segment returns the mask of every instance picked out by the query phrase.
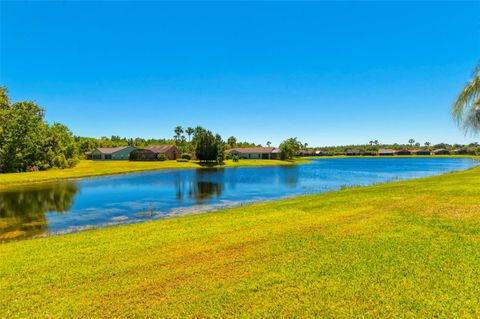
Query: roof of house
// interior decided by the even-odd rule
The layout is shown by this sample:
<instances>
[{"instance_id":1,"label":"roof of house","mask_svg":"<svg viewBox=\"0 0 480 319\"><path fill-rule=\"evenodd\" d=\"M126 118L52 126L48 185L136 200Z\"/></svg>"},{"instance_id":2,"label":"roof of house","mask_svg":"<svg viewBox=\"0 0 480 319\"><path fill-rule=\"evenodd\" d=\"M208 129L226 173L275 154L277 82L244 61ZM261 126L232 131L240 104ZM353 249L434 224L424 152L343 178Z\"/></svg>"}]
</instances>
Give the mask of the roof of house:
<instances>
[{"instance_id":1,"label":"roof of house","mask_svg":"<svg viewBox=\"0 0 480 319\"><path fill-rule=\"evenodd\" d=\"M98 148L94 149L104 154L112 154L118 152L127 148L134 148L130 146L120 146L122 147L105 148Z\"/></svg>"},{"instance_id":2,"label":"roof of house","mask_svg":"<svg viewBox=\"0 0 480 319\"><path fill-rule=\"evenodd\" d=\"M360 153L360 150L354 149L355 150L350 149L345 152L350 153Z\"/></svg>"},{"instance_id":3,"label":"roof of house","mask_svg":"<svg viewBox=\"0 0 480 319\"><path fill-rule=\"evenodd\" d=\"M412 153L420 153L418 152L423 153L430 153L430 151L425 149L419 149L417 150L412 150Z\"/></svg>"},{"instance_id":4,"label":"roof of house","mask_svg":"<svg viewBox=\"0 0 480 319\"><path fill-rule=\"evenodd\" d=\"M169 145L165 144L167 145L154 145L146 147L146 149L151 151L155 153L163 153L167 152L172 149L176 149L176 146L174 145Z\"/></svg>"},{"instance_id":5,"label":"roof of house","mask_svg":"<svg viewBox=\"0 0 480 319\"><path fill-rule=\"evenodd\" d=\"M380 149L379 148L378 153L384 153L388 154L392 153L392 154L396 151L392 149Z\"/></svg>"},{"instance_id":6,"label":"roof of house","mask_svg":"<svg viewBox=\"0 0 480 319\"><path fill-rule=\"evenodd\" d=\"M433 151L434 153L441 152L448 152L448 150L444 149L437 149Z\"/></svg>"},{"instance_id":7,"label":"roof of house","mask_svg":"<svg viewBox=\"0 0 480 319\"><path fill-rule=\"evenodd\" d=\"M263 154L267 154L271 153L276 149L273 147L247 147L245 148L233 148L229 150L230 152L235 151L239 152L240 153L250 153Z\"/></svg>"}]
</instances>

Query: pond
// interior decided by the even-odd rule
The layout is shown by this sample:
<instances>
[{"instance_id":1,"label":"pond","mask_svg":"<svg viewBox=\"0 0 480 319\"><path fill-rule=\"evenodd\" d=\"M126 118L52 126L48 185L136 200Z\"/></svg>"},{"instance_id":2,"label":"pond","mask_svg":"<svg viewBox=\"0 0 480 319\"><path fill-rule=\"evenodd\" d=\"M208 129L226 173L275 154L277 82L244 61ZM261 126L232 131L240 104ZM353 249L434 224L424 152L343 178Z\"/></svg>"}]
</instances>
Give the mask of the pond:
<instances>
[{"instance_id":1,"label":"pond","mask_svg":"<svg viewBox=\"0 0 480 319\"><path fill-rule=\"evenodd\" d=\"M0 241L30 238L52 234L63 234L87 229L173 217L204 212L253 203L300 195L319 193L338 189L346 186L365 185L396 180L434 175L456 170L468 169L478 164L475 160L465 158L327 158L313 159L311 164L289 166L251 167L243 167L220 169L187 169L150 172L75 180L29 186L16 190L0 192Z\"/></svg>"}]
</instances>

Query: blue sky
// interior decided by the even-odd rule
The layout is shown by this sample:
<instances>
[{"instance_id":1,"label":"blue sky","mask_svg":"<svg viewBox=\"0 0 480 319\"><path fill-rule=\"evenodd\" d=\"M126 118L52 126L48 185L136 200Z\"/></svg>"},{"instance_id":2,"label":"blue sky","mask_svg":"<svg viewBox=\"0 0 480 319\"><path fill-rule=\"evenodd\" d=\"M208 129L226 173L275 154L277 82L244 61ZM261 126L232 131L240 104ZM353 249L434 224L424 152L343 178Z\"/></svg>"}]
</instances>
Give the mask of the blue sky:
<instances>
[{"instance_id":1,"label":"blue sky","mask_svg":"<svg viewBox=\"0 0 480 319\"><path fill-rule=\"evenodd\" d=\"M413 137L418 141L464 143L480 139L464 136L451 119L450 106L480 60L480 2L437 3L389 2L306 2L302 3L278 2L190 2L2 2L0 8L0 84L8 86L12 100L33 100L47 109L47 121L65 123L75 134L84 136L171 137L174 126L204 126L227 137L234 134L238 139L262 143L270 140L275 144L288 137L295 136L311 145L363 144L373 139L386 143L397 142L402 143Z\"/></svg>"}]
</instances>

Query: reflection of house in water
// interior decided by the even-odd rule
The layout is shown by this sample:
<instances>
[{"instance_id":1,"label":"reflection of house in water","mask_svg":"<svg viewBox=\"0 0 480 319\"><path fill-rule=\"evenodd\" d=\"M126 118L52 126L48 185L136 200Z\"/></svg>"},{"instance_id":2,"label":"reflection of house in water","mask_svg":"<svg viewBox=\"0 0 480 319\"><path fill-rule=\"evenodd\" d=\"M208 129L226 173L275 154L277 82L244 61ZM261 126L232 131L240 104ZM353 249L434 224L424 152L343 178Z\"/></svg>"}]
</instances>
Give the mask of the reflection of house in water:
<instances>
[{"instance_id":1,"label":"reflection of house in water","mask_svg":"<svg viewBox=\"0 0 480 319\"><path fill-rule=\"evenodd\" d=\"M45 214L49 212L63 213L68 211L71 207L78 190L77 184L71 181L52 184L45 186L29 188L15 191L11 191L0 193L0 241L5 241L14 239L34 237L45 233L48 229L47 220Z\"/></svg>"}]
</instances>

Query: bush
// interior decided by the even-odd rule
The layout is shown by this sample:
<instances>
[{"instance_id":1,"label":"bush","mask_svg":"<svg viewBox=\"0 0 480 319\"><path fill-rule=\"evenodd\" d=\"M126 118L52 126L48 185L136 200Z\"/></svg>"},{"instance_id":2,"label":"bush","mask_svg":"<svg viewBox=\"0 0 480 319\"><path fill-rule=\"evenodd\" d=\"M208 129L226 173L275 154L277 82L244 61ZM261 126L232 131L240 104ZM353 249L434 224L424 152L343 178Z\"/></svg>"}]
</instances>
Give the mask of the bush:
<instances>
[{"instance_id":1,"label":"bush","mask_svg":"<svg viewBox=\"0 0 480 319\"><path fill-rule=\"evenodd\" d=\"M182 159L191 160L191 155L187 153L183 153L181 156Z\"/></svg>"},{"instance_id":2,"label":"bush","mask_svg":"<svg viewBox=\"0 0 480 319\"><path fill-rule=\"evenodd\" d=\"M221 165L225 164L224 163L224 157L222 155L218 155L217 158L217 163Z\"/></svg>"},{"instance_id":3,"label":"bush","mask_svg":"<svg viewBox=\"0 0 480 319\"><path fill-rule=\"evenodd\" d=\"M78 163L80 161L76 158L70 158L69 160L68 158L67 164L68 162L68 167L71 168L75 167Z\"/></svg>"},{"instance_id":4,"label":"bush","mask_svg":"<svg viewBox=\"0 0 480 319\"><path fill-rule=\"evenodd\" d=\"M56 156L53 161L55 166L59 168L63 169L67 167L68 167L68 163L66 159L64 154L63 153L61 154Z\"/></svg>"},{"instance_id":5,"label":"bush","mask_svg":"<svg viewBox=\"0 0 480 319\"><path fill-rule=\"evenodd\" d=\"M189 160L184 158L180 158L180 159L175 160L178 162L188 162Z\"/></svg>"},{"instance_id":6,"label":"bush","mask_svg":"<svg viewBox=\"0 0 480 319\"><path fill-rule=\"evenodd\" d=\"M238 155L233 155L232 158L233 162L238 162L239 160L239 159Z\"/></svg>"},{"instance_id":7,"label":"bush","mask_svg":"<svg viewBox=\"0 0 480 319\"><path fill-rule=\"evenodd\" d=\"M138 150L133 150L129 155L129 160L132 161L138 160L138 154L139 154Z\"/></svg>"},{"instance_id":8,"label":"bush","mask_svg":"<svg viewBox=\"0 0 480 319\"><path fill-rule=\"evenodd\" d=\"M161 153L157 155L157 160L162 161L166 161L167 159L167 157L165 156L166 155Z\"/></svg>"}]
</instances>

